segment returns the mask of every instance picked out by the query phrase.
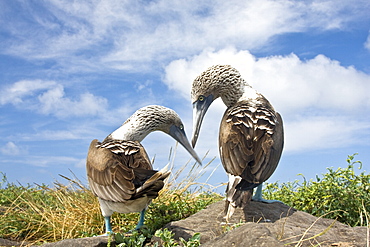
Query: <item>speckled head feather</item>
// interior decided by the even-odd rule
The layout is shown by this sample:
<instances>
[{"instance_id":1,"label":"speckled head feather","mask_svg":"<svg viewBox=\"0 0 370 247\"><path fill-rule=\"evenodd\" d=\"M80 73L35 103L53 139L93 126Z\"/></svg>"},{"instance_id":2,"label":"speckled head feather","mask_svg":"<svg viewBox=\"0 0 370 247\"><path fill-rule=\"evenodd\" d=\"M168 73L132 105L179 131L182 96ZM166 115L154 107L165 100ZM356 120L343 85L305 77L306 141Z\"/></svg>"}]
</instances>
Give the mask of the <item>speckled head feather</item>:
<instances>
[{"instance_id":1,"label":"speckled head feather","mask_svg":"<svg viewBox=\"0 0 370 247\"><path fill-rule=\"evenodd\" d=\"M129 118L124 122L120 128L115 131L110 135L106 138L129 140L136 141L142 141L150 132L157 131L162 131L168 134L170 131L170 127L174 125L180 128L183 128L183 124L178 114L173 110L163 106L155 105L149 105L138 110Z\"/></svg>"},{"instance_id":2,"label":"speckled head feather","mask_svg":"<svg viewBox=\"0 0 370 247\"><path fill-rule=\"evenodd\" d=\"M227 107L228 106L235 104L237 100L241 97L244 91L244 87L248 85L244 79L241 76L238 70L229 65L214 65L202 73L193 81L192 88L191 96L192 98L192 102L196 102L201 95L206 96L212 94L214 99L221 97Z\"/></svg>"},{"instance_id":3,"label":"speckled head feather","mask_svg":"<svg viewBox=\"0 0 370 247\"><path fill-rule=\"evenodd\" d=\"M155 105L149 105L138 110L123 124L125 124L133 119L141 123L146 122L147 129L152 131L157 130L168 132L168 126L173 124L177 126L182 125L182 122L178 114L173 110L163 106Z\"/></svg>"}]
</instances>

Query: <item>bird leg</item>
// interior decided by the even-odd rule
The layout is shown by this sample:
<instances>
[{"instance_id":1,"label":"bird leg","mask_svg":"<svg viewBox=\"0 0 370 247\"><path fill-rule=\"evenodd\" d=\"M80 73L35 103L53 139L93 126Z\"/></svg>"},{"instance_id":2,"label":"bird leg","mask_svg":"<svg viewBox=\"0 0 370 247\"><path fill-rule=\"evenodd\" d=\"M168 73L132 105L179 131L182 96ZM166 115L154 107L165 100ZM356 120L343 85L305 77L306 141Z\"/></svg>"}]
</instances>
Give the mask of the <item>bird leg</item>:
<instances>
[{"instance_id":1,"label":"bird leg","mask_svg":"<svg viewBox=\"0 0 370 247\"><path fill-rule=\"evenodd\" d=\"M104 219L105 219L105 223L106 233L103 235L108 235L112 233L113 233L110 220L110 216L105 216Z\"/></svg>"},{"instance_id":2,"label":"bird leg","mask_svg":"<svg viewBox=\"0 0 370 247\"><path fill-rule=\"evenodd\" d=\"M140 213L140 218L136 227L135 230L139 230L144 224L146 209L145 207Z\"/></svg>"},{"instance_id":3,"label":"bird leg","mask_svg":"<svg viewBox=\"0 0 370 247\"><path fill-rule=\"evenodd\" d=\"M104 216L105 223L105 227L106 231L104 234L100 235L99 235L96 237L108 236L113 233L110 220L110 216Z\"/></svg>"},{"instance_id":4,"label":"bird leg","mask_svg":"<svg viewBox=\"0 0 370 247\"><path fill-rule=\"evenodd\" d=\"M252 198L253 201L267 203L279 202L283 203L281 201L277 200L269 200L262 198L262 182L261 184L257 186L257 189L253 197Z\"/></svg>"}]
</instances>

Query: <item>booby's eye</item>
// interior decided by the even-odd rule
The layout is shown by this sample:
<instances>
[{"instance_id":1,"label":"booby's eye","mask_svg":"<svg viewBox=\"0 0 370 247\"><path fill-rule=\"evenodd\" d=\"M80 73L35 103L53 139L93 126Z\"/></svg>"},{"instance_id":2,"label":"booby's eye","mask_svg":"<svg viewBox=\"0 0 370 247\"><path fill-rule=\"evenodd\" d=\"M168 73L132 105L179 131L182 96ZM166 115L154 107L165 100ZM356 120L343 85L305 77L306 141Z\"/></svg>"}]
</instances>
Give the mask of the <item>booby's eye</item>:
<instances>
[{"instance_id":1,"label":"booby's eye","mask_svg":"<svg viewBox=\"0 0 370 247\"><path fill-rule=\"evenodd\" d=\"M181 124L179 127L180 130L183 130L184 128L185 127Z\"/></svg>"},{"instance_id":2,"label":"booby's eye","mask_svg":"<svg viewBox=\"0 0 370 247\"><path fill-rule=\"evenodd\" d=\"M201 94L198 98L198 100L202 102L203 101L205 100L205 97L202 95Z\"/></svg>"}]
</instances>

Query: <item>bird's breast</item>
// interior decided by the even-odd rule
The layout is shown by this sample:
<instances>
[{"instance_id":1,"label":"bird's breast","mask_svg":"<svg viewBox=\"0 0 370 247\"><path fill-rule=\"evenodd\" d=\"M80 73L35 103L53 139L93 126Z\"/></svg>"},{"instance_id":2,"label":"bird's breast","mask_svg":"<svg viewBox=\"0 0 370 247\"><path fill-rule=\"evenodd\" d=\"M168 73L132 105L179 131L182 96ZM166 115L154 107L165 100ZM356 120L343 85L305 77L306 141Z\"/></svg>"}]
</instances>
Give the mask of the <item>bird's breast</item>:
<instances>
[{"instance_id":1,"label":"bird's breast","mask_svg":"<svg viewBox=\"0 0 370 247\"><path fill-rule=\"evenodd\" d=\"M120 213L127 213L140 212L150 204L151 199L145 196L133 200L129 200L125 202L117 202L107 201L100 198L98 198L103 212L109 210L114 211Z\"/></svg>"}]
</instances>

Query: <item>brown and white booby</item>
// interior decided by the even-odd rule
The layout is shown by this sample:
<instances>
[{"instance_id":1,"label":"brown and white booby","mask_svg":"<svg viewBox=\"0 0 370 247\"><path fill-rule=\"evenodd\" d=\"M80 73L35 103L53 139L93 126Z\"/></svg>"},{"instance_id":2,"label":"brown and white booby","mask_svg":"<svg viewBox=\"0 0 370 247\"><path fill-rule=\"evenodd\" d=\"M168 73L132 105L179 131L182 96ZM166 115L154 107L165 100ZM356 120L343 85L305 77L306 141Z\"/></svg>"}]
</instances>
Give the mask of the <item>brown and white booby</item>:
<instances>
[{"instance_id":1,"label":"brown and white booby","mask_svg":"<svg viewBox=\"0 0 370 247\"><path fill-rule=\"evenodd\" d=\"M153 170L152 165L144 148L140 143L149 133L158 130L168 134L181 144L194 157L197 162L201 164L201 161L187 139L182 121L176 112L163 106L151 105L137 110L123 125L106 137L104 141L100 142L96 139L91 142L87 157L86 167L89 184L92 191L98 198L102 213L105 219L106 233L112 232L110 218L114 211L121 213L141 212L139 221L136 227L138 229L143 226L144 221L145 211L151 200L157 197L159 192L164 185L164 180L169 176L170 172L165 170L157 171Z\"/></svg>"},{"instance_id":2,"label":"brown and white booby","mask_svg":"<svg viewBox=\"0 0 370 247\"><path fill-rule=\"evenodd\" d=\"M193 105L193 128L192 145L194 147L198 138L202 121L209 107L213 101L220 96L227 108L221 121L219 133L219 148L220 156L223 166L229 177L229 181L226 190L226 203L225 207L226 221L228 221L236 207L245 208L250 201L255 187L258 187L253 200L267 202L274 202L262 199L262 183L270 177L277 167L283 148L284 137L282 119L279 113L275 111L273 107L265 97L254 89L244 80L236 69L228 65L216 65L209 68L200 75L193 81L191 94Z\"/></svg>"}]
</instances>

